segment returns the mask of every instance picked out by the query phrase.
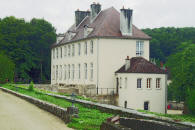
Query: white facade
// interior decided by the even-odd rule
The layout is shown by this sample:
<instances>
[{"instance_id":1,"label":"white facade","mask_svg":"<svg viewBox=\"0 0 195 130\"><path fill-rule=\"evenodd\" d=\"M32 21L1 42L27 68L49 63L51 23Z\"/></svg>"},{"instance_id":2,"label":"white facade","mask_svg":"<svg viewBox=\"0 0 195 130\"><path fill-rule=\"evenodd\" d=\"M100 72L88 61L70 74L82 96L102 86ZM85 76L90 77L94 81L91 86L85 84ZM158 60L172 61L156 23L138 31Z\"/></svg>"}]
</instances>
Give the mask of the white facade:
<instances>
[{"instance_id":1,"label":"white facade","mask_svg":"<svg viewBox=\"0 0 195 130\"><path fill-rule=\"evenodd\" d=\"M167 99L166 94L167 96L167 79L166 74L153 74L133 73L117 73L116 77L119 79L119 106L124 107L130 108L138 110L138 109L143 110L144 110L144 102L148 102L148 110L154 112L162 113L166 113L166 109ZM137 83L140 78L141 80L141 87L142 88L138 87L138 83ZM159 88L157 84L161 85L159 86ZM147 80L148 78L148 82Z\"/></svg>"},{"instance_id":2,"label":"white facade","mask_svg":"<svg viewBox=\"0 0 195 130\"><path fill-rule=\"evenodd\" d=\"M116 84L115 83L115 71L123 65L124 59L127 55L131 57L136 57L136 47L137 43L141 41L143 44L143 52L142 56L149 61L149 40L124 39L111 39L95 38L91 39L83 40L62 45L52 48L51 71L51 84L58 84L63 83L61 84L90 85L92 84L97 86L97 88L115 88Z\"/></svg>"}]
</instances>

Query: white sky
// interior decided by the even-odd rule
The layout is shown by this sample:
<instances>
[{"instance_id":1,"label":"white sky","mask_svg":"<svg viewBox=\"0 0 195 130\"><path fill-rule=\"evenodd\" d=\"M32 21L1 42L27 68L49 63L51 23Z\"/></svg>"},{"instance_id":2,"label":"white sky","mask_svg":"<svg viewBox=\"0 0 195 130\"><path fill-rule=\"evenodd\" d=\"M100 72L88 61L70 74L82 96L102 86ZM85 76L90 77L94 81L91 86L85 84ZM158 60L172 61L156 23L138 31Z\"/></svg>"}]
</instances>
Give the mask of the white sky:
<instances>
[{"instance_id":1,"label":"white sky","mask_svg":"<svg viewBox=\"0 0 195 130\"><path fill-rule=\"evenodd\" d=\"M74 22L74 11L78 9L82 10L86 10L90 8L90 4L94 2L98 2L102 5L102 9L108 8L112 6L116 8L118 11L122 8L123 4L125 8L130 8L134 10L133 15L133 24L140 28L153 28L165 26L184 27L195 27L195 0L0 0L0 18L3 18L7 16L14 16L18 18L24 18L25 20L29 20L33 18L33 17L38 18L43 18L50 22L56 28L58 33L62 33L66 31Z\"/></svg>"}]
</instances>

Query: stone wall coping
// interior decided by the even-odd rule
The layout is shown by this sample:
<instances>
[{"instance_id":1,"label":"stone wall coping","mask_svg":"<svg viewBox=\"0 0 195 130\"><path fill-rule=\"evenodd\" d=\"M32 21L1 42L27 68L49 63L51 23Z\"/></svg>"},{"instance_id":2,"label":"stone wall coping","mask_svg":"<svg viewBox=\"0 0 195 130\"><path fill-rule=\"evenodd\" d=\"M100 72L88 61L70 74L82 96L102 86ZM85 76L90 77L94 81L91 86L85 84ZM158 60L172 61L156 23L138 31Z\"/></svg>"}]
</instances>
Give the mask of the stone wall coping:
<instances>
[{"instance_id":1,"label":"stone wall coping","mask_svg":"<svg viewBox=\"0 0 195 130\"><path fill-rule=\"evenodd\" d=\"M118 113L119 112L123 114L121 115L129 115L130 118L133 115L140 118L150 119L158 121L171 123L175 124L182 125L194 128L195 130L195 123L187 122L177 122L170 118L166 117L160 117L153 114L142 113L137 111L133 109L128 109L112 105L98 103L90 101L83 100L77 99L75 99L75 102L81 104L89 106L93 106L100 110L105 109L112 111L112 112L110 112L111 114L114 111ZM46 94L48 95L67 100L72 101L71 97L60 95L53 94L47 93Z\"/></svg>"}]
</instances>

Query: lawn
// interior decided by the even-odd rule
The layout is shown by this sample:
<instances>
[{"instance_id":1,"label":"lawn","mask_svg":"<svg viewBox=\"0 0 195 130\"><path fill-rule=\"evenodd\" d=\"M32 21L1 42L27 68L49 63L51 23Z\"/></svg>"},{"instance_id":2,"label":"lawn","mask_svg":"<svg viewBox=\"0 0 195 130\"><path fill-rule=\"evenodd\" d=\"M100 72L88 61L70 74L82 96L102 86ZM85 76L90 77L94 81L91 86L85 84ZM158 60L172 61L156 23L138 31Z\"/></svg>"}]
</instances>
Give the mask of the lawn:
<instances>
[{"instance_id":1,"label":"lawn","mask_svg":"<svg viewBox=\"0 0 195 130\"><path fill-rule=\"evenodd\" d=\"M71 122L67 125L72 128L74 128L78 130L99 130L100 128L101 123L107 119L109 117L113 116L113 115L108 113L104 113L98 110L94 109L90 109L79 104L75 104L75 106L79 108L79 118L73 118L72 122ZM64 108L66 108L72 105L72 103L67 101L63 99L61 99L46 95L42 92L40 92L35 89L34 91L30 91L25 88L16 88L16 87L12 85L7 84L2 86L5 88L10 89L19 93L31 96L38 99L52 103Z\"/></svg>"},{"instance_id":2,"label":"lawn","mask_svg":"<svg viewBox=\"0 0 195 130\"><path fill-rule=\"evenodd\" d=\"M190 122L195 123L195 115L178 115L168 114L164 114L152 112L147 111L143 110L137 110L140 112L144 113L153 114L160 117L167 117L171 118L176 121Z\"/></svg>"}]
</instances>

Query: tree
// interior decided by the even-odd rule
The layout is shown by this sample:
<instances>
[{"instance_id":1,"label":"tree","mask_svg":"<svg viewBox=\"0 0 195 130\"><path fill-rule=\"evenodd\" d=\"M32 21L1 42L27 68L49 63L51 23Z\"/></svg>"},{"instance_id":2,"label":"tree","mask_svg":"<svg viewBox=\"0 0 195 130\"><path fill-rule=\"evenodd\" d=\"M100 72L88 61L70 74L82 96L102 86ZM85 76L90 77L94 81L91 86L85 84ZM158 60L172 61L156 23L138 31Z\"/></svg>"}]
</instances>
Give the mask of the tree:
<instances>
[{"instance_id":1,"label":"tree","mask_svg":"<svg viewBox=\"0 0 195 130\"><path fill-rule=\"evenodd\" d=\"M182 43L177 49L176 48L177 52L169 57L166 65L170 68L171 74L172 79L171 77L172 82L169 87L171 88L173 93L172 95L175 100L180 101L184 101L187 106L189 107L190 105L188 101L190 95L190 91L191 92L195 90L195 50L195 45L189 42L187 43ZM195 102L194 100L193 102Z\"/></svg>"},{"instance_id":2,"label":"tree","mask_svg":"<svg viewBox=\"0 0 195 130\"><path fill-rule=\"evenodd\" d=\"M0 83L4 83L8 81L7 80L11 82L13 81L14 77L14 72L15 66L13 62L6 56L4 54L0 54Z\"/></svg>"}]
</instances>

